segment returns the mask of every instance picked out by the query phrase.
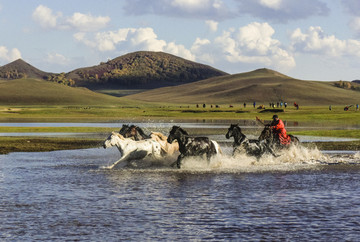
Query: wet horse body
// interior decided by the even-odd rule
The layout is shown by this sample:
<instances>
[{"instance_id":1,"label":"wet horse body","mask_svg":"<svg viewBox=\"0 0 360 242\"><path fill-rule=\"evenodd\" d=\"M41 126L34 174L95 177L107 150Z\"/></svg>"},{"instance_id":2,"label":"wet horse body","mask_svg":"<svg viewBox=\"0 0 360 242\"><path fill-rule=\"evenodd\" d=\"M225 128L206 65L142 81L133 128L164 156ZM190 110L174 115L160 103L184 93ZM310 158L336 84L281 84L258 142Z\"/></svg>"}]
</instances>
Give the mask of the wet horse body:
<instances>
[{"instance_id":1,"label":"wet horse body","mask_svg":"<svg viewBox=\"0 0 360 242\"><path fill-rule=\"evenodd\" d=\"M281 144L280 140L277 134L273 132L270 125L265 125L264 128L259 137L259 141L265 141L272 147L278 149L282 149L290 146ZM290 145L292 144L297 145L301 143L297 137L290 134L288 135L290 138Z\"/></svg>"},{"instance_id":2,"label":"wet horse body","mask_svg":"<svg viewBox=\"0 0 360 242\"><path fill-rule=\"evenodd\" d=\"M159 159L163 157L160 144L157 141L150 139L139 141L135 141L129 138L125 138L120 134L115 132L111 132L113 133L104 141L103 147L108 148L114 146L116 146L122 155L120 159L112 164L106 168L112 169L113 167L122 165L123 166L127 165L130 161L135 160L142 159L148 157L155 159Z\"/></svg>"},{"instance_id":3,"label":"wet horse body","mask_svg":"<svg viewBox=\"0 0 360 242\"><path fill-rule=\"evenodd\" d=\"M144 131L139 127L135 125L130 125L132 126L126 125L124 124L120 130L119 133L125 137L126 138L131 138L137 141L141 140L150 139L154 140L160 143L164 155L172 155L178 151L179 151L179 146L178 142L168 143L167 141L167 137L161 133L159 132L151 132L151 134L150 135L146 135Z\"/></svg>"},{"instance_id":4,"label":"wet horse body","mask_svg":"<svg viewBox=\"0 0 360 242\"><path fill-rule=\"evenodd\" d=\"M247 155L254 156L258 159L265 153L267 153L267 152L271 154L275 157L278 157L277 156L272 149L268 144L267 141L261 141L254 139L248 139L245 134L243 134L239 125L235 124L231 124L226 135L226 138L229 139L232 137L234 138L233 147L233 155L234 157L237 153L241 153L245 152Z\"/></svg>"},{"instance_id":5,"label":"wet horse body","mask_svg":"<svg viewBox=\"0 0 360 242\"><path fill-rule=\"evenodd\" d=\"M179 144L179 148L180 154L177 159L176 163L178 168L181 168L181 160L186 157L191 156L201 156L205 155L209 163L211 157L221 152L217 142L211 140L207 137L190 137L185 130L178 126L173 126L168 137L167 142L171 143L175 140L177 140Z\"/></svg>"}]
</instances>

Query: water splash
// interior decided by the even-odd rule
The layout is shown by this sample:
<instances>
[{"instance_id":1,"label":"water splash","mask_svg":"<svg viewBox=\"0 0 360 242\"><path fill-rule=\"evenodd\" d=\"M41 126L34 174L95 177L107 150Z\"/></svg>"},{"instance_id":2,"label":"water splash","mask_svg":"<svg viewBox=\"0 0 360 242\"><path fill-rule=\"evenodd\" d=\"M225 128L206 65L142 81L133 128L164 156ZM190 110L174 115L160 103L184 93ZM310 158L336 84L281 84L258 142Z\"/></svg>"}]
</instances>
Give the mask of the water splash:
<instances>
[{"instance_id":1,"label":"water splash","mask_svg":"<svg viewBox=\"0 0 360 242\"><path fill-rule=\"evenodd\" d=\"M328 162L329 158L328 156L324 154L316 148L307 148L300 146L293 146L287 149L278 152L279 157L275 157L270 154L263 155L260 159L256 159L255 157L244 154L239 154L234 157L231 154L231 149L222 148L225 154L218 155L212 158L209 162L205 159L198 157L194 158L194 157L185 158L182 162L182 170L197 171L216 171L249 172L254 172L282 170L294 170Z\"/></svg>"},{"instance_id":2,"label":"water splash","mask_svg":"<svg viewBox=\"0 0 360 242\"><path fill-rule=\"evenodd\" d=\"M318 169L322 166L326 165L343 164L360 164L360 152L353 153L344 155L340 153L334 154L327 154L321 151L316 147L292 146L288 148L277 152L278 157L275 157L270 154L263 155L260 159L244 154L239 154L234 157L232 155L232 147L226 146L221 147L223 154L219 154L213 157L208 161L203 157L187 157L182 160L181 168L179 171L175 166L171 166L176 161L177 155L158 161L145 162L142 160L132 162L132 163L124 169L167 171L192 172L266 172L289 171L297 171L307 169Z\"/></svg>"}]
</instances>

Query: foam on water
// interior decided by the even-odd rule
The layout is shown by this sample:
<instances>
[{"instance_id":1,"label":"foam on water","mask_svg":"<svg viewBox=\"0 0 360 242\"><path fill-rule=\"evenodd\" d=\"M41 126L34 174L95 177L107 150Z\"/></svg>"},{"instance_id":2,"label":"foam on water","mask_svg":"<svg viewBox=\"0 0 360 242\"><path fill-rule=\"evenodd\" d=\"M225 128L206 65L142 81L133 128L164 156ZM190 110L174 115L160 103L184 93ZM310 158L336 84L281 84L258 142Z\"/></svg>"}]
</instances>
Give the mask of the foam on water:
<instances>
[{"instance_id":1,"label":"foam on water","mask_svg":"<svg viewBox=\"0 0 360 242\"><path fill-rule=\"evenodd\" d=\"M193 158L193 157L184 159L182 163L182 169L193 170L235 171L250 172L256 172L278 170L291 170L302 169L311 165L321 164L326 163L329 159L329 157L321 152L316 148L309 148L293 146L288 149L278 152L279 157L275 157L269 154L264 154L258 161L255 157L244 154L239 154L234 157L227 153L213 157L209 164L206 160L199 158Z\"/></svg>"},{"instance_id":2,"label":"foam on water","mask_svg":"<svg viewBox=\"0 0 360 242\"><path fill-rule=\"evenodd\" d=\"M165 158L162 160L140 160L131 162L131 164L124 169L163 171L208 172L260 172L283 171L294 171L306 169L317 169L321 166L325 165L342 164L360 164L360 152L357 152L349 154L343 154L339 153L330 155L320 151L316 147L308 148L301 146L292 146L287 149L275 152L280 156L275 157L270 154L265 154L258 161L255 157L244 154L239 154L234 157L231 155L232 151L232 147L221 147L224 154L219 154L211 158L210 163L203 157L189 157L182 160L181 168L179 171L175 166L171 166L177 160L177 155Z\"/></svg>"}]
</instances>

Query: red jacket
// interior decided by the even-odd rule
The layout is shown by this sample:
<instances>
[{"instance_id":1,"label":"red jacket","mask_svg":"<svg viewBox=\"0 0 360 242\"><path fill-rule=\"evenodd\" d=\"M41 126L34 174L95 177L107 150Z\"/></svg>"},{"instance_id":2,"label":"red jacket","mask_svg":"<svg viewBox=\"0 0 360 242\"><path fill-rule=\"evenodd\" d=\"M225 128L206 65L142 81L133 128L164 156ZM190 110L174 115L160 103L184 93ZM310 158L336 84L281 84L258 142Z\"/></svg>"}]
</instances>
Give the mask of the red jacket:
<instances>
[{"instance_id":1,"label":"red jacket","mask_svg":"<svg viewBox=\"0 0 360 242\"><path fill-rule=\"evenodd\" d=\"M280 143L284 145L286 145L290 144L291 140L290 136L287 135L286 131L285 126L282 120L279 119L279 121L276 125L272 126L273 131L279 136Z\"/></svg>"}]
</instances>

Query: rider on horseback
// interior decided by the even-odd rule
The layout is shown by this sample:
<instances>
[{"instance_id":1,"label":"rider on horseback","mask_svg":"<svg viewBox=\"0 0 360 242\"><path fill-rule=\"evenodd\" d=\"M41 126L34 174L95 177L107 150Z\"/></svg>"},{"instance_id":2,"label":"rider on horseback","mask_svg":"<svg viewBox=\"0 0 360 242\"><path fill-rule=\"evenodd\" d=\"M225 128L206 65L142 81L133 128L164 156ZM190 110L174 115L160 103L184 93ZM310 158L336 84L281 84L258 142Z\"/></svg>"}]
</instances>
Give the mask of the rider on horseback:
<instances>
[{"instance_id":1,"label":"rider on horseback","mask_svg":"<svg viewBox=\"0 0 360 242\"><path fill-rule=\"evenodd\" d=\"M273 132L278 139L281 145L289 145L291 141L291 140L290 136L287 135L284 123L283 122L281 119L279 119L278 115L273 115L272 119L274 120L270 123L270 127L272 128Z\"/></svg>"}]
</instances>

